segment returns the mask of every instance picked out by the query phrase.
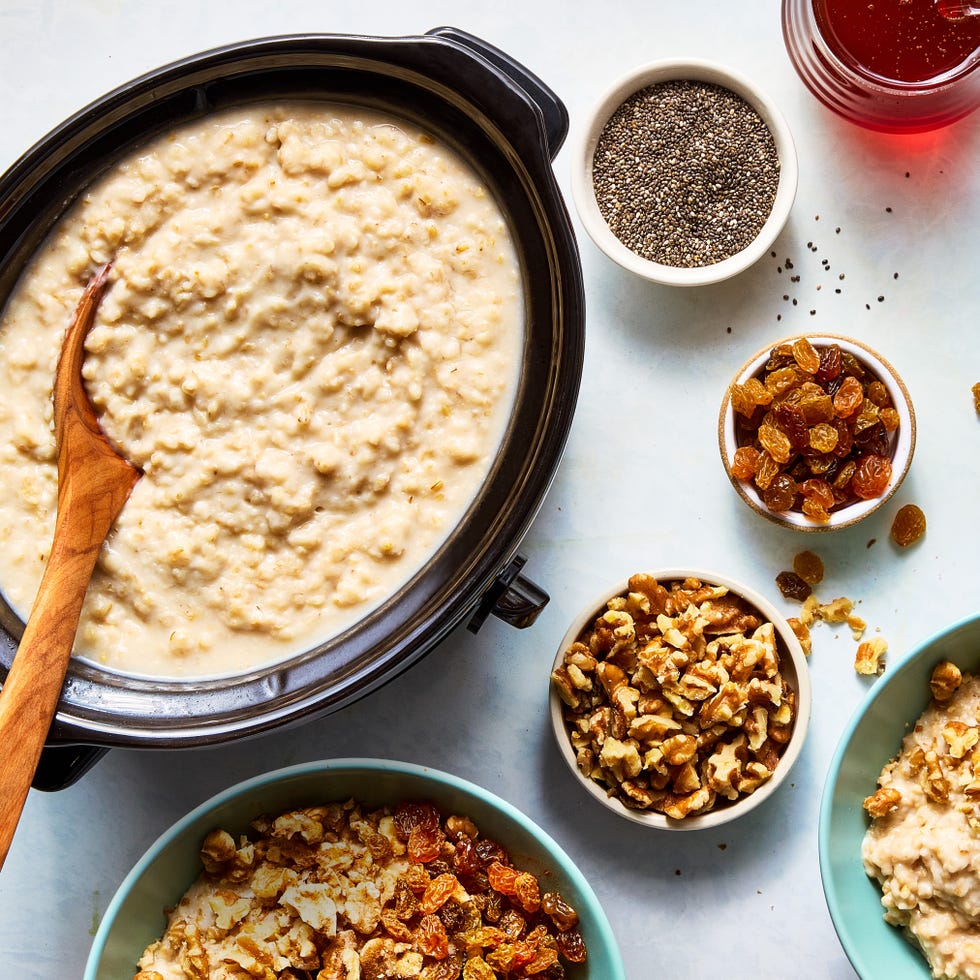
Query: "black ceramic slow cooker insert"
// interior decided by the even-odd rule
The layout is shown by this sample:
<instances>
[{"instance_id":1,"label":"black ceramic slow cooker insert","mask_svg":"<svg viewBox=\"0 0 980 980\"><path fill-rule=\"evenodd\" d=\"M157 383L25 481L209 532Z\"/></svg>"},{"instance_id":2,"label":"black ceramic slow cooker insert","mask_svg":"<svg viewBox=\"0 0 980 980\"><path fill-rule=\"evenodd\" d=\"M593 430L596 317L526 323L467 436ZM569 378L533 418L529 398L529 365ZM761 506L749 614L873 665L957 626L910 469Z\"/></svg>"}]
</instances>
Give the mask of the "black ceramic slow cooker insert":
<instances>
[{"instance_id":1,"label":"black ceramic slow cooker insert","mask_svg":"<svg viewBox=\"0 0 980 980\"><path fill-rule=\"evenodd\" d=\"M0 178L0 306L37 247L83 187L120 156L156 134L213 111L254 100L320 98L389 111L419 124L455 147L492 187L511 225L524 280L526 326L522 368L513 415L488 478L469 510L425 568L386 602L343 633L294 658L231 677L177 681L113 672L74 658L34 786L57 789L75 779L105 748L116 745L169 748L216 743L255 734L343 707L414 663L463 621L476 629L490 611L521 625L531 621L548 596L522 576L518 547L539 507L557 468L577 400L584 346L584 302L581 270L572 228L551 167L567 131L567 113L558 98L526 69L483 41L452 28L440 28L421 36L396 38L310 35L257 39L212 50L154 71L104 96L52 131ZM0 600L0 679L6 676L24 625Z\"/></svg>"}]
</instances>

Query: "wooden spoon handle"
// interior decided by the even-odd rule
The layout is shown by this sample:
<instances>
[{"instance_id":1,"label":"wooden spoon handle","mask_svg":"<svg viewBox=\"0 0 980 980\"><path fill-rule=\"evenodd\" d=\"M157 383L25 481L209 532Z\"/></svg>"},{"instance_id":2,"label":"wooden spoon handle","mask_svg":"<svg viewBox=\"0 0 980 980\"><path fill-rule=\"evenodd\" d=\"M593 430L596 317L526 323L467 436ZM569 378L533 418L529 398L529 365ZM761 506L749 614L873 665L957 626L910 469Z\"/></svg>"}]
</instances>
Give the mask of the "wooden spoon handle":
<instances>
[{"instance_id":1,"label":"wooden spoon handle","mask_svg":"<svg viewBox=\"0 0 980 980\"><path fill-rule=\"evenodd\" d=\"M56 532L54 546L46 567L32 611L0 696L0 869L4 862L20 817L62 690L87 585L93 571L102 539L89 547L79 549ZM66 524L70 515L59 515L59 524Z\"/></svg>"},{"instance_id":2,"label":"wooden spoon handle","mask_svg":"<svg viewBox=\"0 0 980 980\"><path fill-rule=\"evenodd\" d=\"M45 742L58 705L88 584L103 542L141 474L117 454L104 437L81 383L82 344L107 283L108 265L87 286L66 335L55 378L54 407L58 460L58 506L52 547L35 601L12 665L0 693L0 869L4 863Z\"/></svg>"}]
</instances>

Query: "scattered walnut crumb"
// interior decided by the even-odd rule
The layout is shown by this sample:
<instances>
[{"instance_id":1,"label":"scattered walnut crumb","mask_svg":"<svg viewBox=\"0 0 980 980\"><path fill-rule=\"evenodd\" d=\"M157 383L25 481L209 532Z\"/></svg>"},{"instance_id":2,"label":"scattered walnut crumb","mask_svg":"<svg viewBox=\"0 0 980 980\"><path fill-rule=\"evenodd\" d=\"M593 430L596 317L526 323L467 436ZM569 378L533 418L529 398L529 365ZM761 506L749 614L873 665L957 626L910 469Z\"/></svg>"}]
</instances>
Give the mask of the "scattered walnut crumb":
<instances>
[{"instance_id":1,"label":"scattered walnut crumb","mask_svg":"<svg viewBox=\"0 0 980 980\"><path fill-rule=\"evenodd\" d=\"M817 610L818 617L825 622L833 624L846 623L853 609L853 601L846 597L838 597L830 602L818 605Z\"/></svg>"},{"instance_id":2,"label":"scattered walnut crumb","mask_svg":"<svg viewBox=\"0 0 980 980\"><path fill-rule=\"evenodd\" d=\"M863 637L867 627L866 622L860 617L855 614L852 614L847 617L846 621L851 631L853 637L856 642L860 641Z\"/></svg>"},{"instance_id":3,"label":"scattered walnut crumb","mask_svg":"<svg viewBox=\"0 0 980 980\"><path fill-rule=\"evenodd\" d=\"M980 415L980 381L972 386L972 391L975 411Z\"/></svg>"},{"instance_id":4,"label":"scattered walnut crumb","mask_svg":"<svg viewBox=\"0 0 980 980\"><path fill-rule=\"evenodd\" d=\"M884 670L884 658L887 648L887 642L881 637L875 637L869 640L861 642L858 646L855 657L855 670L861 675L878 675Z\"/></svg>"}]
</instances>

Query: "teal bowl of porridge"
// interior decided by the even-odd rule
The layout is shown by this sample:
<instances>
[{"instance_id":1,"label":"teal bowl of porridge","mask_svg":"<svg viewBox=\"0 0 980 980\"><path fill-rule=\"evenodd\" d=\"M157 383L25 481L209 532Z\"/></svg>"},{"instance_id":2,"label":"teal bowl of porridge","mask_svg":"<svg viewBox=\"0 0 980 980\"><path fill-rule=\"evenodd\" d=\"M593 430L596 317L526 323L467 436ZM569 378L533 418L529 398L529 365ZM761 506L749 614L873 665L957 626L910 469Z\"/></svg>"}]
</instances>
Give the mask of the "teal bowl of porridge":
<instances>
[{"instance_id":1,"label":"teal bowl of porridge","mask_svg":"<svg viewBox=\"0 0 980 980\"><path fill-rule=\"evenodd\" d=\"M492 839L505 849L514 867L536 876L543 902L545 893L556 892L579 918L574 927L585 947L585 962L563 962L568 980L625 980L625 972L614 935L599 900L571 858L534 822L510 804L474 784L442 772L410 764L376 759L338 759L304 764L261 775L225 790L178 821L149 848L120 886L109 905L96 935L84 975L85 980L118 980L136 975L141 953L163 933L167 923L164 908L173 907L201 872L201 842L218 827L238 837L260 816L357 799L365 809L414 801L428 801L442 813L470 821L466 833ZM277 911L295 919L298 902L280 887ZM345 931L349 910L336 912L337 935ZM330 842L316 844L317 854L329 849ZM418 915L406 920L410 929L417 923ZM303 910L306 919L315 919L308 907ZM307 963L313 976L321 968ZM185 974L167 971L167 979ZM377 837L367 840L374 847ZM384 938L384 928L375 930Z\"/></svg>"},{"instance_id":2,"label":"teal bowl of porridge","mask_svg":"<svg viewBox=\"0 0 980 980\"><path fill-rule=\"evenodd\" d=\"M865 980L887 977L891 980L926 980L933 975L921 950L907 938L900 927L886 922L882 886L865 871L863 847L872 822L863 802L876 794L881 770L898 755L917 721L932 704L930 681L935 665L948 660L964 674L980 673L980 614L957 622L930 638L884 674L852 718L833 757L822 797L819 828L819 860L826 901L841 944L856 972ZM971 813L957 811L955 786L973 779L964 767L971 766L972 749L957 748L946 719L925 729L939 728L939 734L929 736L938 747L942 776L921 765L921 775L903 784L900 771L888 785L897 791L902 803L879 797L893 840L886 844L879 839L873 854L880 868L885 857L894 861L912 892L959 892L955 902L972 913L972 923L953 920L926 901L919 906L927 912L921 926L936 956L972 961L972 970L962 976L980 976L980 918L975 911L980 900L980 838L971 835ZM951 809L930 799L910 784L927 782L934 777L933 797L949 792L954 804ZM968 703L963 735L969 742L978 736L969 730L977 725L975 705ZM918 808L922 823L910 834L911 819L920 820L909 808Z\"/></svg>"}]
</instances>

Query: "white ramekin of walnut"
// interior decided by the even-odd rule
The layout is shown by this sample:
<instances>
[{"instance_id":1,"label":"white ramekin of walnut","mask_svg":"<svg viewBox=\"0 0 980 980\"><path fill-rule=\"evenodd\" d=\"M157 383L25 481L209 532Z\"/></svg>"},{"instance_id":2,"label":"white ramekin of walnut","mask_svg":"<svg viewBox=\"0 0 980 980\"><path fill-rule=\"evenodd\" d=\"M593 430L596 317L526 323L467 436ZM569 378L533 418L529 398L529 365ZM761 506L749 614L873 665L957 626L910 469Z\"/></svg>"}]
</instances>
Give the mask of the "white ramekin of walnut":
<instances>
[{"instance_id":1,"label":"white ramekin of walnut","mask_svg":"<svg viewBox=\"0 0 980 980\"><path fill-rule=\"evenodd\" d=\"M827 334L791 336L761 350L742 366L727 390L720 409L718 432L721 455L728 476L741 498L755 511L775 523L803 531L824 531L850 526L878 509L899 487L911 464L916 438L916 422L909 392L895 369L875 351L853 339Z\"/></svg>"},{"instance_id":2,"label":"white ramekin of walnut","mask_svg":"<svg viewBox=\"0 0 980 980\"><path fill-rule=\"evenodd\" d=\"M563 637L551 673L550 716L560 753L580 783L593 797L619 815L652 828L672 830L702 829L731 821L766 800L785 779L802 748L810 714L811 692L806 656L788 623L762 595L717 573L672 569L633 575L590 603Z\"/></svg>"}]
</instances>

